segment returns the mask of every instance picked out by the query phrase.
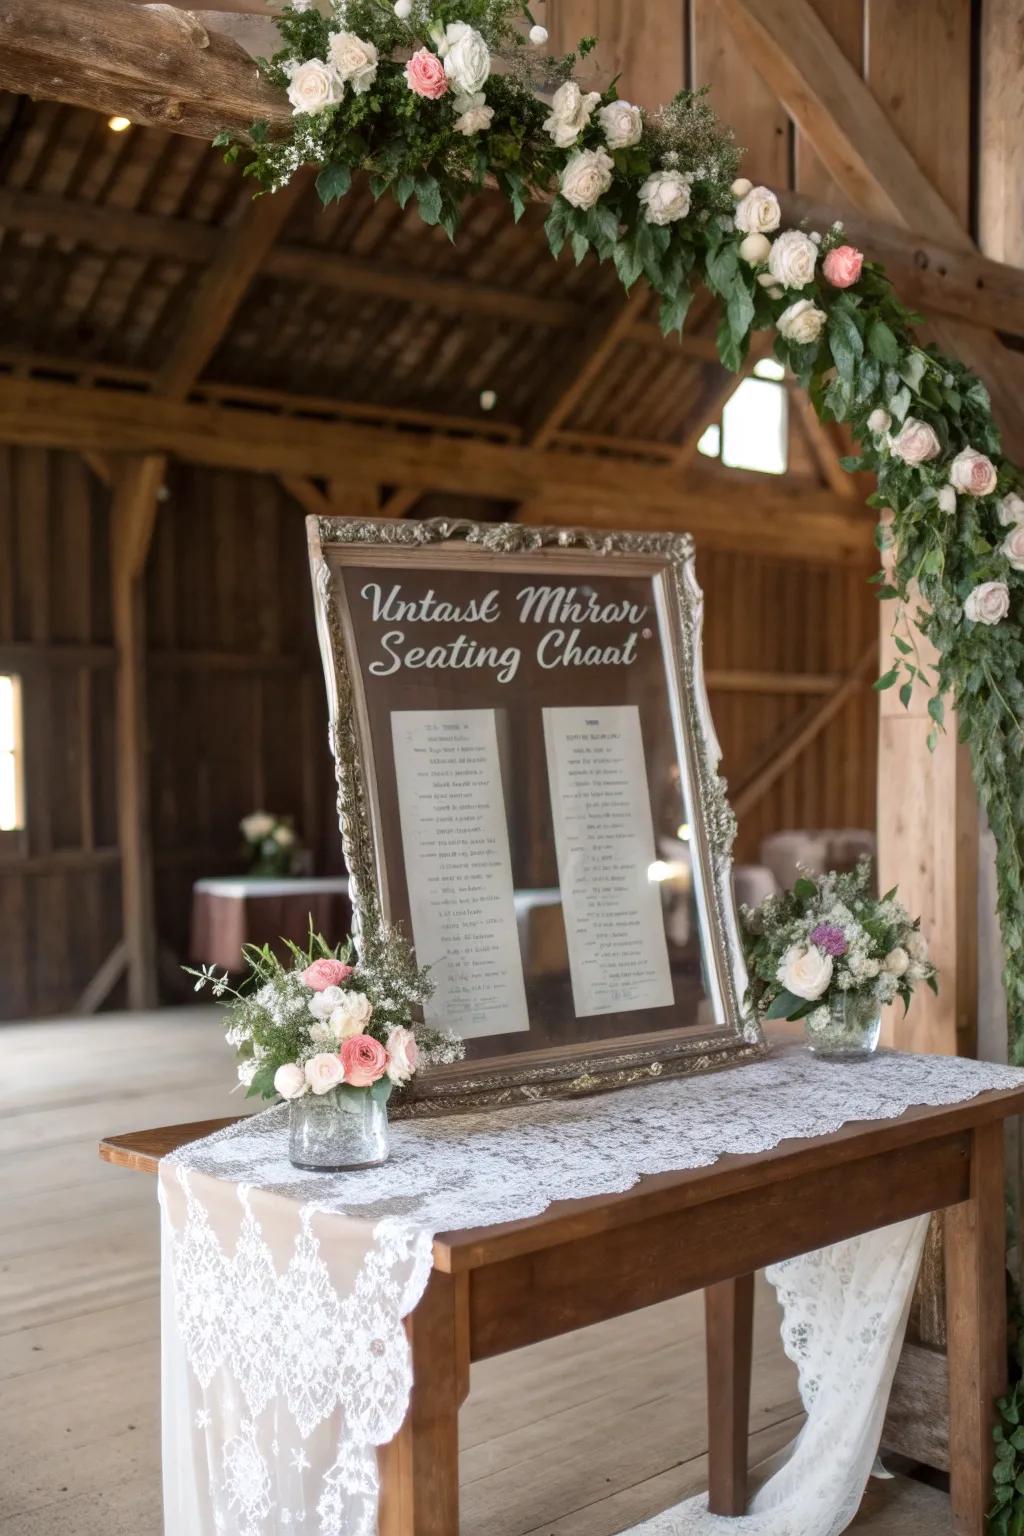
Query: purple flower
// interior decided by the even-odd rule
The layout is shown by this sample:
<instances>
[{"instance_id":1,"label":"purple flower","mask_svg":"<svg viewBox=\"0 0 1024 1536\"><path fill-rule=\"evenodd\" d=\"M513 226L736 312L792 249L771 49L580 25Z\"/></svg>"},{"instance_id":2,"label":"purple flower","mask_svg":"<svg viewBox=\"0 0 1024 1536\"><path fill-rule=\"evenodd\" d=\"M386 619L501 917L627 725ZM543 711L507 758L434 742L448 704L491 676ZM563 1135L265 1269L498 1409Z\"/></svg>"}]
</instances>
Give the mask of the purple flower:
<instances>
[{"instance_id":1,"label":"purple flower","mask_svg":"<svg viewBox=\"0 0 1024 1536\"><path fill-rule=\"evenodd\" d=\"M835 924L821 923L810 933L810 939L813 944L825 953L837 959L845 954L848 946L842 929Z\"/></svg>"}]
</instances>

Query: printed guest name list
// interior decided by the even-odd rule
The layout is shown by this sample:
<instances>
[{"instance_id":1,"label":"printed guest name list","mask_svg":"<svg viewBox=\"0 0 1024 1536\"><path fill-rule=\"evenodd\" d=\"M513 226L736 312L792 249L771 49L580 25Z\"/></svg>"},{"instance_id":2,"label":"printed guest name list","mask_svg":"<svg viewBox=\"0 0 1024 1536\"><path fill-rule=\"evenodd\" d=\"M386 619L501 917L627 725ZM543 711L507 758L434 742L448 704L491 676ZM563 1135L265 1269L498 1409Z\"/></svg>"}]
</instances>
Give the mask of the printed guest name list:
<instances>
[{"instance_id":1,"label":"printed guest name list","mask_svg":"<svg viewBox=\"0 0 1024 1536\"><path fill-rule=\"evenodd\" d=\"M578 1017L672 1005L674 1000L659 886L649 875L656 854L639 713L635 705L542 709L556 849L575 1010Z\"/></svg>"},{"instance_id":2,"label":"printed guest name list","mask_svg":"<svg viewBox=\"0 0 1024 1536\"><path fill-rule=\"evenodd\" d=\"M427 1023L452 1029L467 1038L528 1030L529 1025L522 964L518 940L507 826L493 710L396 711L390 716L413 937L418 961L431 967L436 990L424 1009Z\"/></svg>"}]
</instances>

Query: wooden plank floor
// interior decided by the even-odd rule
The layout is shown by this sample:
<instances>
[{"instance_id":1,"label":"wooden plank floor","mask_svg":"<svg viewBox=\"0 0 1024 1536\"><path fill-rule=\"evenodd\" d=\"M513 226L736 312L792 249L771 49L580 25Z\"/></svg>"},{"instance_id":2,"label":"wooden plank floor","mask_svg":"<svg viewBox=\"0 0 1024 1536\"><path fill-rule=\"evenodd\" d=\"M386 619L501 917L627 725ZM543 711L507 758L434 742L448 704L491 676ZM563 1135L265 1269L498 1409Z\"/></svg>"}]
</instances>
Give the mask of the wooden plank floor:
<instances>
[{"instance_id":1,"label":"wooden plank floor","mask_svg":"<svg viewBox=\"0 0 1024 1536\"><path fill-rule=\"evenodd\" d=\"M9 1536L160 1536L157 1193L152 1179L100 1164L94 1149L101 1134L237 1112L230 1058L210 1010L194 1009L0 1027L0 1533ZM474 1367L471 1395L461 1419L464 1536L610 1536L705 1486L703 1323L700 1297L688 1297ZM779 1346L775 1302L762 1284L757 1309L751 1454L758 1462L791 1438L800 1422L794 1375ZM863 1536L946 1536L949 1501L929 1488L899 1480L872 1486L855 1528Z\"/></svg>"}]
</instances>

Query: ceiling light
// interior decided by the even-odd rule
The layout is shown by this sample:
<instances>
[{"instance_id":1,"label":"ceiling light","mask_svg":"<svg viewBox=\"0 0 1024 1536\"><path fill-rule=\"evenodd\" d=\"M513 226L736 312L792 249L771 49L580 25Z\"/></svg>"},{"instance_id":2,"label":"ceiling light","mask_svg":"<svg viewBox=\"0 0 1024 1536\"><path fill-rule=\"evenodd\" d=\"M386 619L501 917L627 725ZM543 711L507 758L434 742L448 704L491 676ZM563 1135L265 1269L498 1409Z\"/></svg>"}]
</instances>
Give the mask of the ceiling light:
<instances>
[{"instance_id":1,"label":"ceiling light","mask_svg":"<svg viewBox=\"0 0 1024 1536\"><path fill-rule=\"evenodd\" d=\"M119 133L123 132L132 126L131 119L123 115L113 115L108 120L108 128L115 133Z\"/></svg>"}]
</instances>

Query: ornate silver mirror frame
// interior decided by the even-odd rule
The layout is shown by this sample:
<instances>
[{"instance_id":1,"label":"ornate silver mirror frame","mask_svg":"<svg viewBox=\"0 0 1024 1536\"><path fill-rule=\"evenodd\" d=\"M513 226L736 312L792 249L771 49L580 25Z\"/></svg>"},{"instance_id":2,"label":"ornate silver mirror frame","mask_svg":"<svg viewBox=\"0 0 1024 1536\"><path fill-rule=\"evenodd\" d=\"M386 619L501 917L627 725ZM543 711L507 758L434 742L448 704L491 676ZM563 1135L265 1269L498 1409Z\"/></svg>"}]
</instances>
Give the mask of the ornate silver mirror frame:
<instances>
[{"instance_id":1,"label":"ornate silver mirror frame","mask_svg":"<svg viewBox=\"0 0 1024 1536\"><path fill-rule=\"evenodd\" d=\"M616 1088L671 1074L693 1073L760 1056L765 1047L758 1023L745 1007L746 977L733 892L731 851L736 825L718 769L720 750L711 719L701 657L703 598L695 576L693 540L688 534L611 532L439 519L424 521L309 517L307 527L316 619L328 693L330 747L335 761L342 846L350 880L355 941L388 919L387 872L383 867L369 729L350 625L330 560L365 552L367 560L407 552L404 567L430 570L431 558L462 550L467 558L536 555L549 560L560 550L590 557L630 559L656 578L655 593L669 684L675 738L691 808L691 854L707 985L720 1023L711 1028L684 1027L603 1040L596 1044L560 1046L429 1069L392 1101L395 1114L436 1114Z\"/></svg>"}]
</instances>

